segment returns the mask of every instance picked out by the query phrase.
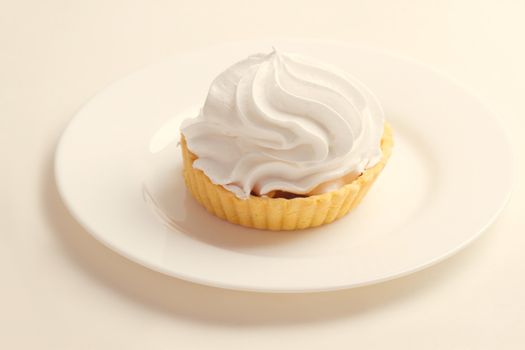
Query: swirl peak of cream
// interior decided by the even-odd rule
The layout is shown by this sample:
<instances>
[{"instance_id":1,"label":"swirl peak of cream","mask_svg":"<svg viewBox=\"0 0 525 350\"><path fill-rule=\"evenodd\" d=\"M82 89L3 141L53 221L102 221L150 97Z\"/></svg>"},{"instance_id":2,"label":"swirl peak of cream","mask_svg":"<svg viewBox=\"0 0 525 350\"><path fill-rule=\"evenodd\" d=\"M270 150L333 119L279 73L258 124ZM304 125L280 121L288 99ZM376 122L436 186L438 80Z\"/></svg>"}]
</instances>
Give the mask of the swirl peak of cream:
<instances>
[{"instance_id":1,"label":"swirl peak of cream","mask_svg":"<svg viewBox=\"0 0 525 350\"><path fill-rule=\"evenodd\" d=\"M252 55L228 68L213 81L203 108L198 117L184 120L181 131L186 140L188 149L198 157L192 165L201 170L216 184L222 185L240 198L248 198L250 194L265 195L276 190L297 194L316 194L334 190L360 175L365 169L374 165L382 158L380 143L383 131L384 119L382 108L377 100L363 84L339 69L296 54L283 53L274 49L271 53Z\"/></svg>"}]
</instances>

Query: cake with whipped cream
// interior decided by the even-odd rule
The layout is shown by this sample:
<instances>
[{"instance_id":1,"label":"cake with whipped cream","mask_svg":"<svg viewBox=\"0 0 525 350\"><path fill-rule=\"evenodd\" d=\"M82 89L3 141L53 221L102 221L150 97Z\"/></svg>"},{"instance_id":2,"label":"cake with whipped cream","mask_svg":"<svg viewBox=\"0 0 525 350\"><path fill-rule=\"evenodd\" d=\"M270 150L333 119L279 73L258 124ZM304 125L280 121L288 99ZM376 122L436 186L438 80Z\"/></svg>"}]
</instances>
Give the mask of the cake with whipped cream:
<instances>
[{"instance_id":1,"label":"cake with whipped cream","mask_svg":"<svg viewBox=\"0 0 525 350\"><path fill-rule=\"evenodd\" d=\"M384 166L390 154L392 143L392 134L378 100L361 82L340 69L300 55L280 52L274 49L271 53L252 55L228 68L212 82L207 98L198 116L184 121L181 127L185 182L192 195L213 214L234 223L256 228L276 230L291 230L317 226L331 222L343 216L357 206Z\"/></svg>"}]
</instances>

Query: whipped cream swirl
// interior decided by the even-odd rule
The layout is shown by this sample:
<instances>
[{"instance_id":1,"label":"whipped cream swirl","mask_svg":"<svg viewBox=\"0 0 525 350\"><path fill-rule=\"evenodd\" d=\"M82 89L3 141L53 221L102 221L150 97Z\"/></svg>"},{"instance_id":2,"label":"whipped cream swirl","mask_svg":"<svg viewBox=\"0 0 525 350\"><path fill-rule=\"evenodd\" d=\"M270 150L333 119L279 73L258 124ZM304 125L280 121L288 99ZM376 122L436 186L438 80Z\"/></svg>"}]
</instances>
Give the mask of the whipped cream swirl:
<instances>
[{"instance_id":1,"label":"whipped cream swirl","mask_svg":"<svg viewBox=\"0 0 525 350\"><path fill-rule=\"evenodd\" d=\"M334 190L356 178L367 168L376 164L382 157L380 145L384 124L383 111L378 101L362 83L338 69L295 54L282 53L274 49L271 53L253 55L231 66L213 81L203 108L198 117L184 120L181 130L186 140L188 149L198 156L192 166L204 172L213 183L221 185L243 200L251 194L264 196L276 190L296 194L311 195Z\"/></svg>"}]
</instances>

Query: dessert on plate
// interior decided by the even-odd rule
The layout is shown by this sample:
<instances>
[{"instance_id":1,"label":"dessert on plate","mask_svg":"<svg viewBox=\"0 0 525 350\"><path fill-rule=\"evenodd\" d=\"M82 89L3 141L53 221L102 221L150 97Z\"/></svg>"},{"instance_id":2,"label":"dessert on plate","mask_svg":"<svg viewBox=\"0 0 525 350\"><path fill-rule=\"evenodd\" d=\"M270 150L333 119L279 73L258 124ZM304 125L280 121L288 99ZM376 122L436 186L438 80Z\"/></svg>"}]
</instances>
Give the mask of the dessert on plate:
<instances>
[{"instance_id":1,"label":"dessert on plate","mask_svg":"<svg viewBox=\"0 0 525 350\"><path fill-rule=\"evenodd\" d=\"M184 121L181 127L181 143L184 162L183 175L188 189L200 204L213 214L232 223L254 228L274 230L295 230L323 225L342 217L359 204L387 162L392 149L392 131L385 121L382 108L376 97L359 81L338 68L299 55L280 52L274 49L271 53L253 55L229 67L212 82L207 98L198 116Z\"/></svg>"}]
</instances>

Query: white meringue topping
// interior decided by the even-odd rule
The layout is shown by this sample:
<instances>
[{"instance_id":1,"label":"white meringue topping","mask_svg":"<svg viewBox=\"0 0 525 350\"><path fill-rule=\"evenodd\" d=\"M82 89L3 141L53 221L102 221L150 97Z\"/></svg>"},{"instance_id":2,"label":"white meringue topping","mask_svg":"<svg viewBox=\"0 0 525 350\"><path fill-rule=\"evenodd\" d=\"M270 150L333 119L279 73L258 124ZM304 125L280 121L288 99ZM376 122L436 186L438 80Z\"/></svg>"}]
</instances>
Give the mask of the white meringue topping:
<instances>
[{"instance_id":1,"label":"white meringue topping","mask_svg":"<svg viewBox=\"0 0 525 350\"><path fill-rule=\"evenodd\" d=\"M337 68L294 54L283 53L275 50L269 54L255 54L235 64L222 73L213 81L204 105L198 117L185 120L181 129L189 150L198 156L192 166L201 170L216 184L222 185L240 198L248 198L250 194L265 195L276 190L298 194L316 194L336 189L360 175L367 168L376 164L382 156L380 145L384 122L383 111L378 101L362 83Z\"/></svg>"}]
</instances>

